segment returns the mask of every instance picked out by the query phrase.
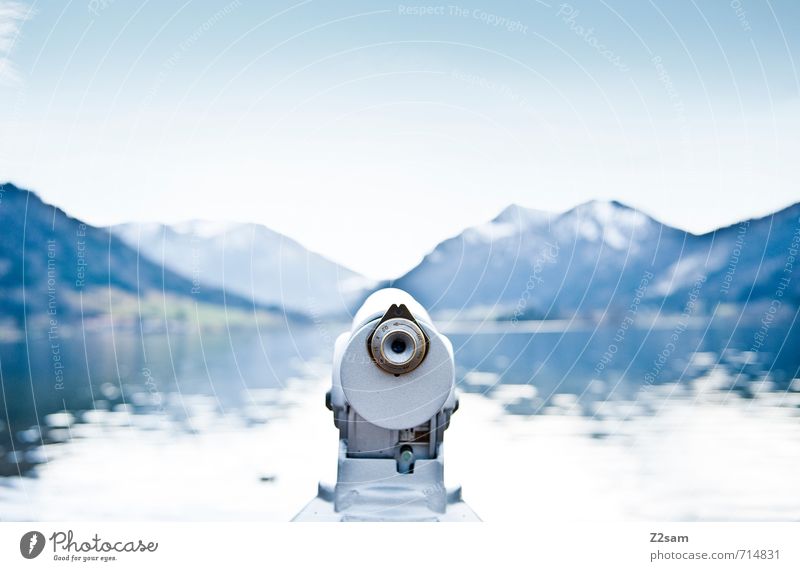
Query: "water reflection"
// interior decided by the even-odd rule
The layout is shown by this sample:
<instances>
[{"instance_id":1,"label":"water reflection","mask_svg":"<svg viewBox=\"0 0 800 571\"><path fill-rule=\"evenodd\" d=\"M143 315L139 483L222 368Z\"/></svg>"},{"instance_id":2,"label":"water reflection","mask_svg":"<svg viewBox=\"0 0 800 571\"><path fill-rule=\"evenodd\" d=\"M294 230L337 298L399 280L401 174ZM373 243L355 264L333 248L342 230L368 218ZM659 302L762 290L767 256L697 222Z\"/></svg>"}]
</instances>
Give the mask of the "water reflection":
<instances>
[{"instance_id":1,"label":"water reflection","mask_svg":"<svg viewBox=\"0 0 800 571\"><path fill-rule=\"evenodd\" d=\"M143 339L137 330L62 337L63 388L56 388L51 348L44 337L0 345L3 392L0 399L0 518L71 517L59 493L81 496L81 482L94 481L92 493L83 497L84 510L94 497L98 507L128 488L138 489L131 479L145 473L169 494L180 494L187 478L207 482L203 493L210 501L180 513L166 508L149 487L142 487L143 497L92 512L94 517L195 517L200 518L289 517L290 503L303 504L305 491L293 495L300 483L309 484L334 466L335 434L321 400L328 383L331 338L326 330L307 325L286 330L239 330L200 335L149 332ZM613 329L523 330L493 328L449 331L456 353L458 385L470 406L463 406L449 436L449 473L469 474L487 513L498 508L475 466L459 466L459 456L472 457L470 449L458 446L491 444L492 461L509 468L521 458L544 456L534 472L526 463L517 467L542 486L554 486L547 494L574 499L580 495L557 472L574 468L561 463L574 454L587 454L594 473L608 472L603 506L614 502L614 477L632 478L651 510L635 511L622 496L614 507L620 517L704 518L800 517L800 499L787 482L800 470L800 358L792 350L800 345L797 328L775 329L758 353L749 350L753 333L725 326L688 328L654 376L654 364L670 339L670 327L631 330L608 359ZM660 462L667 456L706 483L730 469L737 450L769 473L775 493L745 506L732 503L727 511L713 508L694 496L695 479ZM764 477L751 470L742 476L742 488L716 490L713 501L723 503ZM664 472L684 483L653 498L644 492L651 477L661 487ZM236 492L256 495L272 506L248 504ZM748 431L723 429L731 421ZM572 513L555 503L553 512ZM514 513L497 511L498 517L514 517ZM585 503L578 515L593 509ZM681 509L661 509L671 503Z\"/></svg>"},{"instance_id":2,"label":"water reflection","mask_svg":"<svg viewBox=\"0 0 800 571\"><path fill-rule=\"evenodd\" d=\"M235 416L246 425L258 424L287 413L280 404L279 393L294 376L308 374L309 365L328 359L332 350L325 336L313 327L298 327L291 330L242 330L218 332L212 335L149 333L142 338L139 331L93 332L82 335L63 335L59 342L60 372L54 372L51 343L42 337L0 345L0 367L3 389L0 393L0 476L27 474L45 458L39 447L62 442L92 431L75 426L135 426L150 430L163 429L174 431L195 432L206 427L217 417Z\"/></svg>"},{"instance_id":3,"label":"water reflection","mask_svg":"<svg viewBox=\"0 0 800 571\"><path fill-rule=\"evenodd\" d=\"M758 353L748 350L753 338L750 329L733 329L732 324L721 323L710 329L701 323L684 331L679 343L672 343L673 332L668 326L643 330L629 329L624 344L617 344L611 359L606 358L615 331L600 328L520 334L511 327L502 332L483 333L480 329L470 333L449 333L455 347L461 391L481 393L493 398L508 399L507 394L516 395L508 404L507 411L512 414L533 415L548 412L550 408L591 415L599 402L631 400L653 386L679 384L675 397L690 385L705 392L712 389L732 393L747 398L766 391L785 392L800 375L800 358L793 348L800 345L800 328L795 326L773 331L768 343ZM659 358L666 346L674 346L662 365ZM508 385L529 387L509 390Z\"/></svg>"}]
</instances>

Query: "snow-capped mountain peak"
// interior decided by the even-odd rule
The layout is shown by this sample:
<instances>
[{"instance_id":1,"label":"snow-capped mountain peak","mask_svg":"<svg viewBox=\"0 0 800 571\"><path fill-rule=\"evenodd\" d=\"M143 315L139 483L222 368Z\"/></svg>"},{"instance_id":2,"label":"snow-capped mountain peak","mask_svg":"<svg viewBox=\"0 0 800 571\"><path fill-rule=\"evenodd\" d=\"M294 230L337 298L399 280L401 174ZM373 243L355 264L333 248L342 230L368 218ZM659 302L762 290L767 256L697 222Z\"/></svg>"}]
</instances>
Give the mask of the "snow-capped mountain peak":
<instances>
[{"instance_id":1,"label":"snow-capped mountain peak","mask_svg":"<svg viewBox=\"0 0 800 571\"><path fill-rule=\"evenodd\" d=\"M608 201L592 201L575 207L559 215L511 205L489 222L465 230L460 239L449 240L441 244L416 268L394 282L395 286L407 289L436 311L467 312L476 307L492 308L493 314L517 314L542 318L567 315L572 311L602 311L621 289L627 293L629 284L638 284L645 271L671 263L680 252L685 232L663 226L645 214L618 202ZM625 303L626 293L618 303Z\"/></svg>"},{"instance_id":2,"label":"snow-capped mountain peak","mask_svg":"<svg viewBox=\"0 0 800 571\"><path fill-rule=\"evenodd\" d=\"M577 206L561 215L558 219L558 223L589 242L603 242L611 248L621 250L629 248L632 244L633 235L644 230L649 223L656 223L652 218L633 208L616 201L593 200Z\"/></svg>"},{"instance_id":3,"label":"snow-capped mountain peak","mask_svg":"<svg viewBox=\"0 0 800 571\"><path fill-rule=\"evenodd\" d=\"M549 212L527 208L516 204L511 204L500 212L496 217L485 223L466 229L462 235L464 239L470 242L494 242L517 235L534 227L547 227L555 215Z\"/></svg>"},{"instance_id":4,"label":"snow-capped mountain peak","mask_svg":"<svg viewBox=\"0 0 800 571\"><path fill-rule=\"evenodd\" d=\"M507 223L514 224L518 226L524 227L535 224L547 223L558 215L551 212L529 208L515 204L511 204L501 211L491 222Z\"/></svg>"},{"instance_id":5,"label":"snow-capped mountain peak","mask_svg":"<svg viewBox=\"0 0 800 571\"><path fill-rule=\"evenodd\" d=\"M187 220L171 225L170 228L175 232L179 234L205 238L210 238L219 236L243 226L243 224L231 222L200 220Z\"/></svg>"},{"instance_id":6,"label":"snow-capped mountain peak","mask_svg":"<svg viewBox=\"0 0 800 571\"><path fill-rule=\"evenodd\" d=\"M144 255L194 281L197 289L223 286L230 291L266 304L277 305L310 314L341 313L347 312L359 289L370 288L372 282L320 255L310 251L294 240L259 224L217 222L192 220L172 225L164 225L156 223L132 223L111 227L111 231L122 240L137 249Z\"/></svg>"},{"instance_id":7,"label":"snow-capped mountain peak","mask_svg":"<svg viewBox=\"0 0 800 571\"><path fill-rule=\"evenodd\" d=\"M583 219L589 219L602 226L608 226L612 225L629 227L640 226L653 220L650 217L638 210L617 201L593 200L579 205L561 215L560 218L579 217Z\"/></svg>"}]
</instances>

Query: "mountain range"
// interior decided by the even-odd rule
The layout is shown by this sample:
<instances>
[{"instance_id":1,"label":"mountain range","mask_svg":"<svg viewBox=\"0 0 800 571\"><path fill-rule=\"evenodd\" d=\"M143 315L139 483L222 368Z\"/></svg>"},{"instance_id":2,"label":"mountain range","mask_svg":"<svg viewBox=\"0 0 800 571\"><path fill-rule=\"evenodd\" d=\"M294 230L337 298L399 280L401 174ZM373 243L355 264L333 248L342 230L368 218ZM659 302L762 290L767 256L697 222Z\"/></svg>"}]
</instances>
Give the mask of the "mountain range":
<instances>
[{"instance_id":1,"label":"mountain range","mask_svg":"<svg viewBox=\"0 0 800 571\"><path fill-rule=\"evenodd\" d=\"M61 209L45 203L34 193L7 183L0 185L0 220L2 227L0 238L0 325L19 326L41 323L47 328L54 323L112 315L118 321L149 314L155 317L169 317L177 313L184 314L198 304L204 308L222 308L226 311L257 312L279 318L283 312L282 308L267 306L219 288L199 288L189 279L142 256L106 229L92 226L70 216Z\"/></svg>"},{"instance_id":2,"label":"mountain range","mask_svg":"<svg viewBox=\"0 0 800 571\"><path fill-rule=\"evenodd\" d=\"M644 213L615 201L592 201L558 214L511 205L487 223L469 228L436 246L415 268L399 278L377 284L262 225L191 221L179 224L131 223L104 229L88 225L45 203L35 194L8 183L0 186L0 309L3 319L20 323L29 315L47 316L53 302L60 317L102 315L123 306L133 313L142 311L142 300L149 300L165 313L169 303L182 308L195 303L305 320L352 314L362 298L378 287L391 286L409 290L435 317L451 319L568 319L576 317L597 321L641 310L661 314L707 315L712 312L752 311L758 313L800 306L800 280L795 278L800 237L800 202L768 216L697 235L666 225Z\"/></svg>"},{"instance_id":3,"label":"mountain range","mask_svg":"<svg viewBox=\"0 0 800 571\"><path fill-rule=\"evenodd\" d=\"M699 315L735 307L762 311L777 298L781 304L796 307L800 301L800 280L793 279L800 242L800 202L768 216L697 235L665 225L642 212L615 201L590 201L558 215L511 205L488 223L470 228L436 246L412 271L386 284L405 289L435 314L458 318L560 319L589 316L596 320L640 307L660 312Z\"/></svg>"},{"instance_id":4,"label":"mountain range","mask_svg":"<svg viewBox=\"0 0 800 571\"><path fill-rule=\"evenodd\" d=\"M128 245L154 261L192 280L200 288L222 288L261 303L277 305L313 316L347 313L360 293L373 285L370 281L356 273L318 254L311 252L297 242L262 225L214 222L194 220L174 225L166 225L155 223L130 223L111 227L110 231Z\"/></svg>"}]
</instances>

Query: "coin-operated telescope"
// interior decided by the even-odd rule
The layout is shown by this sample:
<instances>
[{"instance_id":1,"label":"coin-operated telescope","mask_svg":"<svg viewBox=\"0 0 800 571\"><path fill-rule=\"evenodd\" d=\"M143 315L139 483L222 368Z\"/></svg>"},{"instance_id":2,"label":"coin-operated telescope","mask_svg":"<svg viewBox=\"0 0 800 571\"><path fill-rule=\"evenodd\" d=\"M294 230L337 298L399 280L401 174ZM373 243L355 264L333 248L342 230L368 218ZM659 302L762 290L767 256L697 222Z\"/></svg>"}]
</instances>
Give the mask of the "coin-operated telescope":
<instances>
[{"instance_id":1,"label":"coin-operated telescope","mask_svg":"<svg viewBox=\"0 0 800 571\"><path fill-rule=\"evenodd\" d=\"M355 315L351 330L337 337L334 350L332 386L325 399L340 433L337 482L335 486L319 485L318 495L295 517L295 521L478 521L477 515L461 500L461 488L446 489L443 477L443 435L458 404L455 392L455 370L453 349L449 340L437 331L424 308L403 290L388 288L373 293Z\"/></svg>"}]
</instances>

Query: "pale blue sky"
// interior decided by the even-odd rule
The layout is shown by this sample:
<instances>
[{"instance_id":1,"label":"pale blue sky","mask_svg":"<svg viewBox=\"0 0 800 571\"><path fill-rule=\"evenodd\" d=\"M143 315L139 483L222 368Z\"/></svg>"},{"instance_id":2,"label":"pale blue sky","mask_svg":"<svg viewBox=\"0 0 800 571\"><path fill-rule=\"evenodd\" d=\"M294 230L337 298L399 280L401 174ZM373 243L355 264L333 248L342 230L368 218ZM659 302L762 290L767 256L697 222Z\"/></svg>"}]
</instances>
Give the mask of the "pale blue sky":
<instances>
[{"instance_id":1,"label":"pale blue sky","mask_svg":"<svg viewBox=\"0 0 800 571\"><path fill-rule=\"evenodd\" d=\"M510 202L556 212L593 198L619 199L668 222L699 233L799 201L800 145L800 3L791 1L463 2L456 4L377 2L128 2L121 0L0 3L0 178L31 188L70 213L97 224L137 220L221 219L264 223L371 277L394 277L411 267L440 240L493 216ZM378 235L393 216L411 233L400 250L388 258Z\"/></svg>"}]
</instances>

